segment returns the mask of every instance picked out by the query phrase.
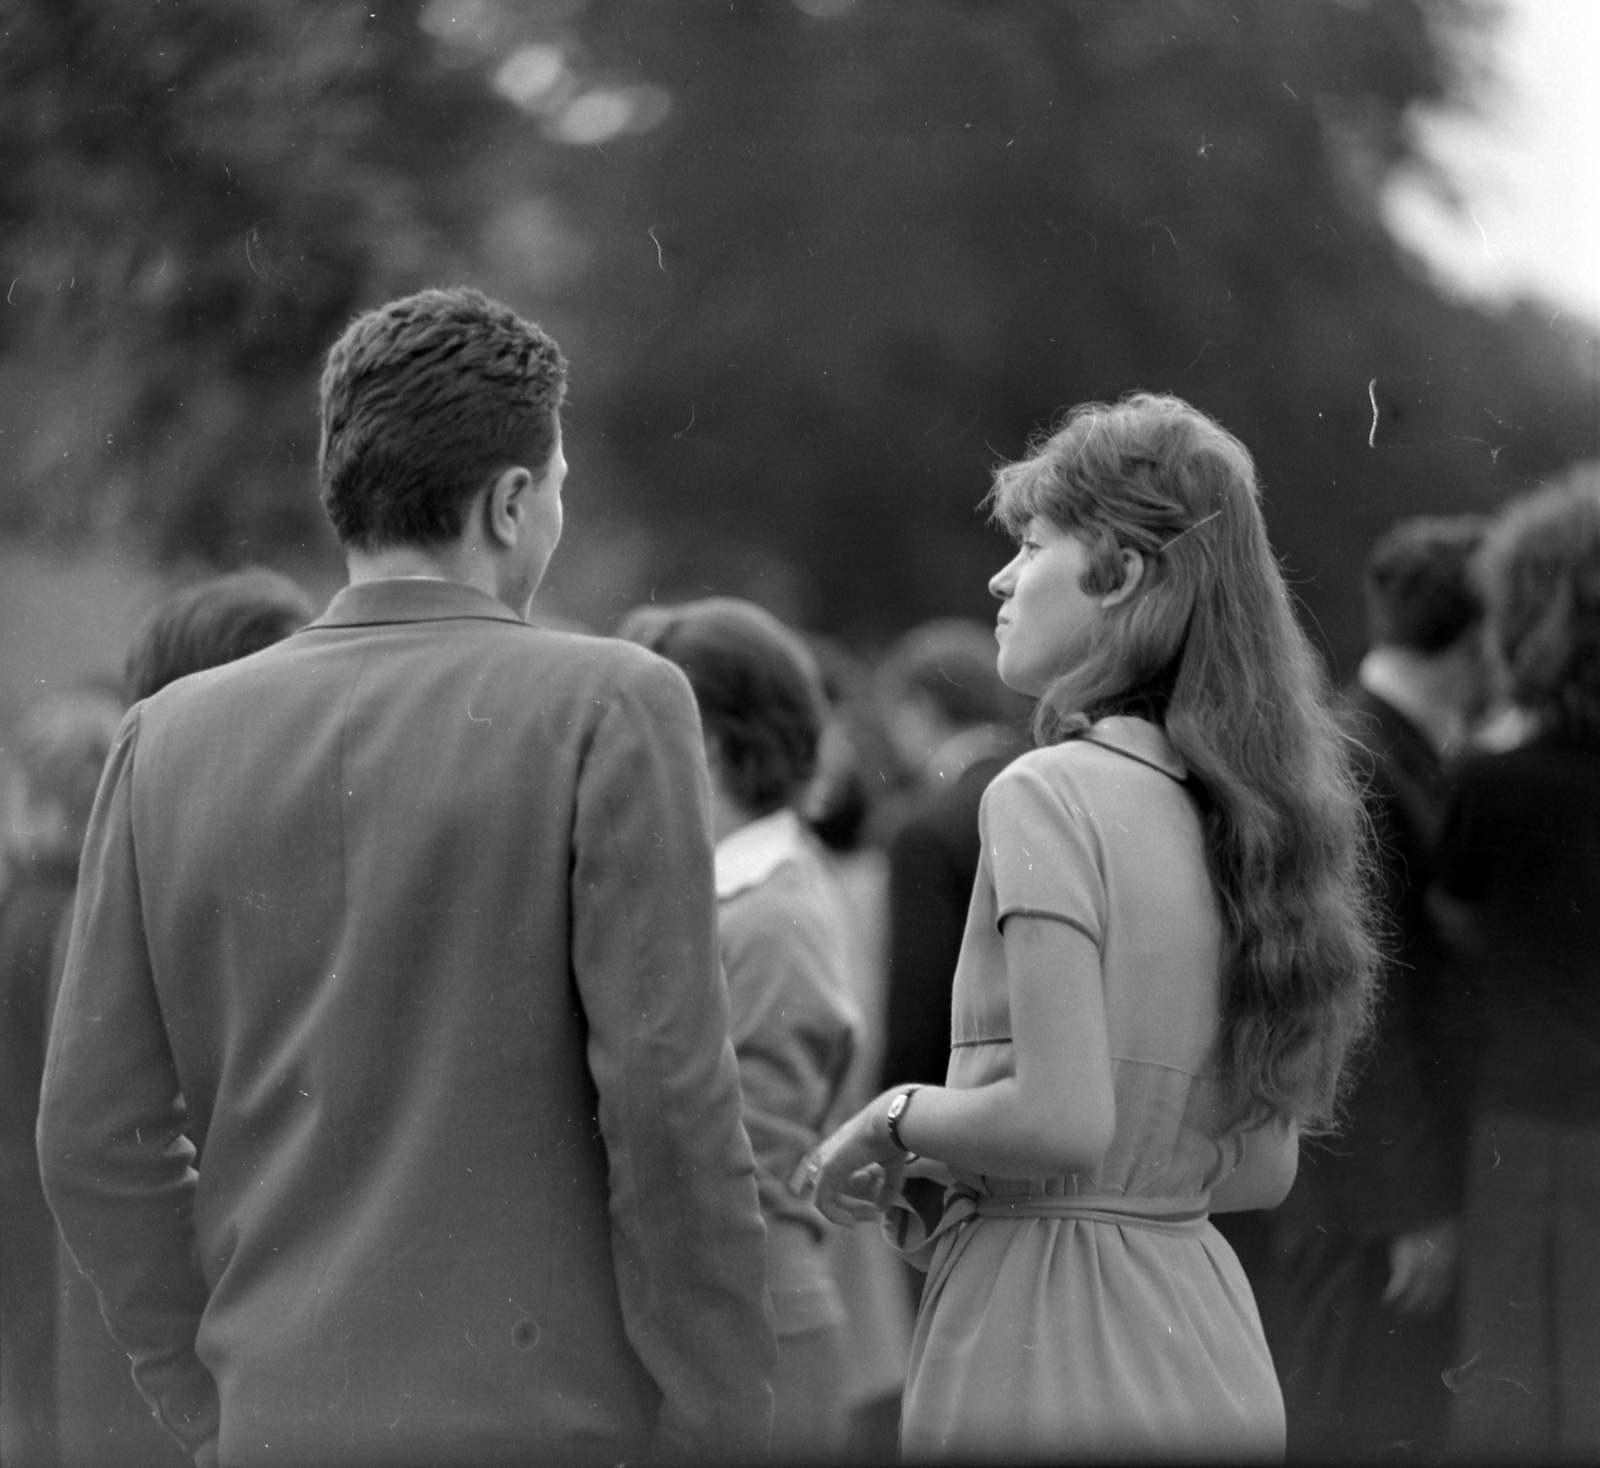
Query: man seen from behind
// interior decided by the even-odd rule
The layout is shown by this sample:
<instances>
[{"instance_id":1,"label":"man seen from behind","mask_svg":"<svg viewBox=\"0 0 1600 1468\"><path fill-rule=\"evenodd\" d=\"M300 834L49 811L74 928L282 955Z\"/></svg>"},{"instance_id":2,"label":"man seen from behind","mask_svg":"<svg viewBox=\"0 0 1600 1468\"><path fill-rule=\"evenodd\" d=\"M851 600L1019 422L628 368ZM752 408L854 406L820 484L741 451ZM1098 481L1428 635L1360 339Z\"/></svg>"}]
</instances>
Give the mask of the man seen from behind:
<instances>
[{"instance_id":1,"label":"man seen from behind","mask_svg":"<svg viewBox=\"0 0 1600 1468\"><path fill-rule=\"evenodd\" d=\"M760 1218L718 963L705 759L693 695L679 670L632 644L535 629L524 618L562 530L564 360L548 335L473 291L427 291L359 317L331 350L322 386L321 489L351 576L320 619L266 651L174 683L129 711L98 795L47 1063L39 1134L43 1181L56 1216L155 1412L201 1462L350 1464L615 1461L628 1456L755 1457L767 1433L774 1348Z\"/></svg>"}]
</instances>

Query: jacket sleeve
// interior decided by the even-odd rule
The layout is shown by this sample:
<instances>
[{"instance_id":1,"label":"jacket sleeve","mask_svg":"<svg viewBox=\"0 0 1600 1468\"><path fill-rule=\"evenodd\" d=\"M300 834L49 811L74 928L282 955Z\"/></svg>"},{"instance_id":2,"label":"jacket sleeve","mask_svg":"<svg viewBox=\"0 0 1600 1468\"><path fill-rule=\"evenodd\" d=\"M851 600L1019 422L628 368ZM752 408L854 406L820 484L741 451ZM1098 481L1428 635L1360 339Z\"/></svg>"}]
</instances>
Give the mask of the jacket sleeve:
<instances>
[{"instance_id":1,"label":"jacket sleeve","mask_svg":"<svg viewBox=\"0 0 1600 1468\"><path fill-rule=\"evenodd\" d=\"M124 722L102 778L88 830L74 915L47 1049L38 1131L41 1178L71 1255L94 1285L111 1332L132 1358L135 1381L165 1427L193 1454L212 1447L219 1427L216 1384L195 1353L195 1339L209 1293L197 1266L193 1220L196 1181L193 1148L183 1135L185 1112L153 981L142 914L131 800L139 719L137 707Z\"/></svg>"},{"instance_id":2,"label":"jacket sleeve","mask_svg":"<svg viewBox=\"0 0 1600 1468\"><path fill-rule=\"evenodd\" d=\"M608 1156L613 1247L619 1292L630 1341L662 1392L661 1448L671 1454L763 1455L772 1413L768 1380L776 1353L752 1154L741 1120L741 1100L716 936L708 788L700 723L686 679L665 660L633 663L598 720L579 775L572 884L574 972L588 1027L588 1062L598 1096L598 1121Z\"/></svg>"}]
</instances>

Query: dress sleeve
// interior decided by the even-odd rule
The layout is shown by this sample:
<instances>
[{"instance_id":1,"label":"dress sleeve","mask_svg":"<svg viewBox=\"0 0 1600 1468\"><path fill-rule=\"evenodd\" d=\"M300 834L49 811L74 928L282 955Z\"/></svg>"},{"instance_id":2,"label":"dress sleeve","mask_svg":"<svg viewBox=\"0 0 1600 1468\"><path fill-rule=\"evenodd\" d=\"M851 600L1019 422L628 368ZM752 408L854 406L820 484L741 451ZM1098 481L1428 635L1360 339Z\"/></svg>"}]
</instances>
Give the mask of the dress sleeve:
<instances>
[{"instance_id":1,"label":"dress sleeve","mask_svg":"<svg viewBox=\"0 0 1600 1468\"><path fill-rule=\"evenodd\" d=\"M195 1340L209 1292L196 1264L193 1210L197 1183L193 1148L184 1135L186 1114L156 992L146 942L132 808L139 710L134 708L119 731L96 797L82 858L80 881L46 1058L38 1132L41 1178L64 1239L96 1291L111 1332L132 1358L134 1380L164 1426L194 1455L215 1444L219 1419L216 1383L195 1352Z\"/></svg>"},{"instance_id":2,"label":"dress sleeve","mask_svg":"<svg viewBox=\"0 0 1600 1468\"><path fill-rule=\"evenodd\" d=\"M588 1061L598 1098L598 1123L607 1151L616 1278L629 1340L663 1394L658 1444L665 1455L758 1457L764 1450L772 1405L767 1379L777 1352L765 1282L765 1247L749 1143L741 1122L740 1092L716 937L708 789L699 719L686 678L669 663L653 658L626 671L599 719L579 777L572 874L573 972L589 1030Z\"/></svg>"},{"instance_id":3,"label":"dress sleeve","mask_svg":"<svg viewBox=\"0 0 1600 1468\"><path fill-rule=\"evenodd\" d=\"M1018 761L999 774L985 792L980 811L983 854L992 874L998 924L1015 915L1040 916L1064 921L1099 945L1105 929L1106 897L1099 836L1087 806L1067 783L1058 787L1028 761Z\"/></svg>"}]
</instances>

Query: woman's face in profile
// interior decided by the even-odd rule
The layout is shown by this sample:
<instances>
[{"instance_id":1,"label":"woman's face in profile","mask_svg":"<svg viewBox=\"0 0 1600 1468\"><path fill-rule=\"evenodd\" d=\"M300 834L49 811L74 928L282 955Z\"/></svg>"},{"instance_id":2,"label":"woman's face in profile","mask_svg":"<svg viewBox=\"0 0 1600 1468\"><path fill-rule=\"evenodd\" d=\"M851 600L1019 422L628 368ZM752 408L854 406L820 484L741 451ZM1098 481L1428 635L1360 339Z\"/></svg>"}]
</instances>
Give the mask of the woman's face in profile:
<instances>
[{"instance_id":1,"label":"woman's face in profile","mask_svg":"<svg viewBox=\"0 0 1600 1468\"><path fill-rule=\"evenodd\" d=\"M1089 563L1088 549L1077 534L1062 530L1039 516L1026 525L1016 556L989 582L991 593L1003 601L997 618L998 672L1009 688L1036 697L1057 677L1070 669L1082 653L1102 612L1102 597L1085 592L1081 584Z\"/></svg>"}]
</instances>

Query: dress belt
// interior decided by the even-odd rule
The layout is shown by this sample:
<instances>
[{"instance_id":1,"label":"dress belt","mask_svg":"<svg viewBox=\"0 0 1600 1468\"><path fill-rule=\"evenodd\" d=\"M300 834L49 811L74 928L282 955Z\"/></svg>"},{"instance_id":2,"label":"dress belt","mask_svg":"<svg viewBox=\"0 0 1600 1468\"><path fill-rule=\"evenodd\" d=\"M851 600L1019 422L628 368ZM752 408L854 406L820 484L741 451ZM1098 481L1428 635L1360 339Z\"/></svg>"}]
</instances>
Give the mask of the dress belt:
<instances>
[{"instance_id":1,"label":"dress belt","mask_svg":"<svg viewBox=\"0 0 1600 1468\"><path fill-rule=\"evenodd\" d=\"M1067 1219L1106 1223L1181 1236L1194 1236L1203 1232L1209 1216L1206 1197L1143 1197L1054 1195L995 1196L982 1194L960 1184L947 1192L944 1213L926 1241L930 1246L968 1221L983 1218L1035 1219Z\"/></svg>"},{"instance_id":2,"label":"dress belt","mask_svg":"<svg viewBox=\"0 0 1600 1468\"><path fill-rule=\"evenodd\" d=\"M973 1199L975 1216L986 1218L1053 1218L1076 1219L1182 1234L1199 1233L1209 1219L1208 1197L1144 1197L1055 1195L1033 1196L976 1195L959 1188L947 1202L946 1217L962 1193Z\"/></svg>"},{"instance_id":3,"label":"dress belt","mask_svg":"<svg viewBox=\"0 0 1600 1468\"><path fill-rule=\"evenodd\" d=\"M962 1183L947 1188L942 1214L929 1232L909 1207L892 1208L884 1223L890 1245L914 1260L929 1256L932 1247L971 1221L985 1218L1006 1219L1070 1219L1110 1224L1178 1236L1200 1236L1209 1219L1208 1196L1146 1197L1055 1195L986 1195Z\"/></svg>"}]
</instances>

